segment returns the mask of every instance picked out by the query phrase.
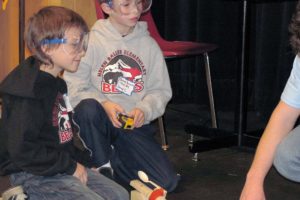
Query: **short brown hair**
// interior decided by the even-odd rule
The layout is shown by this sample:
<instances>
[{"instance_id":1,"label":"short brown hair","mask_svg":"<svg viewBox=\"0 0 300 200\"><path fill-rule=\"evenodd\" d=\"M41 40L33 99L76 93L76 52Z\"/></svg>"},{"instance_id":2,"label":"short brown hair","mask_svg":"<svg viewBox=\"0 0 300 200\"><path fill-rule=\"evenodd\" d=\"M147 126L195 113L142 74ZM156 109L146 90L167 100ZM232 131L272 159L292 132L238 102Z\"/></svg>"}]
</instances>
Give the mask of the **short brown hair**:
<instances>
[{"instance_id":1,"label":"short brown hair","mask_svg":"<svg viewBox=\"0 0 300 200\"><path fill-rule=\"evenodd\" d=\"M25 35L26 44L31 53L42 63L49 64L53 64L52 60L43 52L41 48L43 40L48 39L59 38L63 38L66 30L72 27L77 27L84 32L88 32L88 27L86 23L82 17L78 14L72 10L67 8L56 6L49 6L41 9L29 19ZM54 45L57 47L59 45Z\"/></svg>"},{"instance_id":2,"label":"short brown hair","mask_svg":"<svg viewBox=\"0 0 300 200\"><path fill-rule=\"evenodd\" d=\"M291 32L290 43L293 49L296 54L300 53L300 1L299 1L296 7L296 10L294 14L293 15L289 28L290 34Z\"/></svg>"},{"instance_id":3,"label":"short brown hair","mask_svg":"<svg viewBox=\"0 0 300 200\"><path fill-rule=\"evenodd\" d=\"M99 0L100 5L102 3L107 3L113 0Z\"/></svg>"}]
</instances>

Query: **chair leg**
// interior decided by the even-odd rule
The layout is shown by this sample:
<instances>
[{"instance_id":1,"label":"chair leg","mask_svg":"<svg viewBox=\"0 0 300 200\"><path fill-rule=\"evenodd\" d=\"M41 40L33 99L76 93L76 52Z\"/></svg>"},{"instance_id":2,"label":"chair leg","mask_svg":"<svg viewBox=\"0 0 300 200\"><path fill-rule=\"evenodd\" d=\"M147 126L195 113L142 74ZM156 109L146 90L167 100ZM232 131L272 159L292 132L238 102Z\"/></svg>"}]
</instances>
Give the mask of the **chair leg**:
<instances>
[{"instance_id":1,"label":"chair leg","mask_svg":"<svg viewBox=\"0 0 300 200\"><path fill-rule=\"evenodd\" d=\"M218 127L217 122L215 109L214 100L212 85L210 69L209 58L207 51L203 54L205 63L206 76L208 91L209 98L210 108L212 123L212 128L216 128Z\"/></svg>"},{"instance_id":2,"label":"chair leg","mask_svg":"<svg viewBox=\"0 0 300 200\"><path fill-rule=\"evenodd\" d=\"M163 118L162 116L158 118L159 132L160 132L162 147L163 150L167 150L169 146L168 147L167 137L165 133L165 131Z\"/></svg>"},{"instance_id":3,"label":"chair leg","mask_svg":"<svg viewBox=\"0 0 300 200\"><path fill-rule=\"evenodd\" d=\"M206 74L206 78L208 90L209 99L211 116L212 124L212 128L218 128L216 116L214 101L213 91L211 77L209 59L209 57L207 52L206 52L202 55L204 56L205 68ZM192 147L193 147L194 143L194 135L192 134L190 135L189 146ZM192 160L197 161L198 161L198 152L194 153Z\"/></svg>"}]
</instances>

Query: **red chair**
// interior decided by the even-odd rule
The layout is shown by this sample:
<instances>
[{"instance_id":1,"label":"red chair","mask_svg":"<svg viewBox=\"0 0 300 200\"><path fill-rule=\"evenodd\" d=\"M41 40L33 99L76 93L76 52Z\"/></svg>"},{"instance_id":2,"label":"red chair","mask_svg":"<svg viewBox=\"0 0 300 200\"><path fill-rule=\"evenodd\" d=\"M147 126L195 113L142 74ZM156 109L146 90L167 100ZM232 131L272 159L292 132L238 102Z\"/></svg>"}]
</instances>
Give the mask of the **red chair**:
<instances>
[{"instance_id":1,"label":"red chair","mask_svg":"<svg viewBox=\"0 0 300 200\"><path fill-rule=\"evenodd\" d=\"M194 56L203 55L205 64L206 76L208 91L212 124L212 128L217 128L217 124L213 92L211 78L209 59L208 53L218 48L218 46L214 44L201 43L188 41L168 41L162 38L157 28L151 13L150 10L141 16L140 21L146 21L148 25L148 29L151 35L156 41L159 45L162 51L165 58L166 59L178 58L182 58L190 56ZM168 146L167 137L166 137L164 125L162 117L159 117L158 120L163 149L167 150ZM100 5L98 0L95 0L95 5L96 9L97 19L101 19L105 18L105 14L103 13Z\"/></svg>"}]
</instances>

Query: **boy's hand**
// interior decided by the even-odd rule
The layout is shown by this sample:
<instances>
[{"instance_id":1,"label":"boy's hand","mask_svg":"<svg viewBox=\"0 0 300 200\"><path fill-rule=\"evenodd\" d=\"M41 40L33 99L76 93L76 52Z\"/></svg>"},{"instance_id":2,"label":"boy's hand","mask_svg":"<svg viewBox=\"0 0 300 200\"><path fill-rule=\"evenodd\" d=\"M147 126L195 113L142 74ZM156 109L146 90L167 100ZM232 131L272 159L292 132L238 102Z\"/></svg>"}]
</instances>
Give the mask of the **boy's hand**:
<instances>
[{"instance_id":1,"label":"boy's hand","mask_svg":"<svg viewBox=\"0 0 300 200\"><path fill-rule=\"evenodd\" d=\"M128 116L133 118L134 120L134 127L138 128L142 126L144 124L145 118L144 113L141 109L137 108L135 108L130 112L129 112Z\"/></svg>"},{"instance_id":2,"label":"boy's hand","mask_svg":"<svg viewBox=\"0 0 300 200\"><path fill-rule=\"evenodd\" d=\"M75 171L73 175L73 176L78 178L85 186L87 182L87 172L84 166L79 163L77 163L77 166Z\"/></svg>"},{"instance_id":3,"label":"boy's hand","mask_svg":"<svg viewBox=\"0 0 300 200\"><path fill-rule=\"evenodd\" d=\"M102 105L106 112L114 127L115 126L116 128L120 128L122 125L119 121L117 117L118 113L124 113L125 111L121 106L117 104L110 101L104 101L103 103L102 101Z\"/></svg>"}]
</instances>

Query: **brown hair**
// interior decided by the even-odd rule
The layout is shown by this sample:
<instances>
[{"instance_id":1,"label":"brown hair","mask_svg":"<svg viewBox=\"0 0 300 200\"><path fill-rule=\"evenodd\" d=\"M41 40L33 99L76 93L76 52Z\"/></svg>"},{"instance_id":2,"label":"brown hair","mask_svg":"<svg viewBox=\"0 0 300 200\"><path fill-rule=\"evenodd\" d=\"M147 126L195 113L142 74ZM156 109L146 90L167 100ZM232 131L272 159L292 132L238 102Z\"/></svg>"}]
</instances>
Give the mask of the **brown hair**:
<instances>
[{"instance_id":1,"label":"brown hair","mask_svg":"<svg viewBox=\"0 0 300 200\"><path fill-rule=\"evenodd\" d=\"M300 53L300 1L298 1L296 8L296 10L294 14L293 15L289 28L290 34L291 32L290 43L293 49L296 54Z\"/></svg>"},{"instance_id":2,"label":"brown hair","mask_svg":"<svg viewBox=\"0 0 300 200\"><path fill-rule=\"evenodd\" d=\"M107 3L113 1L111 0L99 0L100 5L102 3Z\"/></svg>"},{"instance_id":3,"label":"brown hair","mask_svg":"<svg viewBox=\"0 0 300 200\"><path fill-rule=\"evenodd\" d=\"M53 64L52 60L43 52L41 48L43 40L48 39L59 38L63 38L66 30L72 27L76 27L80 28L84 32L88 32L88 27L85 21L80 15L73 11L67 8L56 6L49 6L41 9L29 19L25 35L26 44L31 53L42 63L49 64ZM51 48L56 48L60 45L51 45Z\"/></svg>"}]
</instances>

